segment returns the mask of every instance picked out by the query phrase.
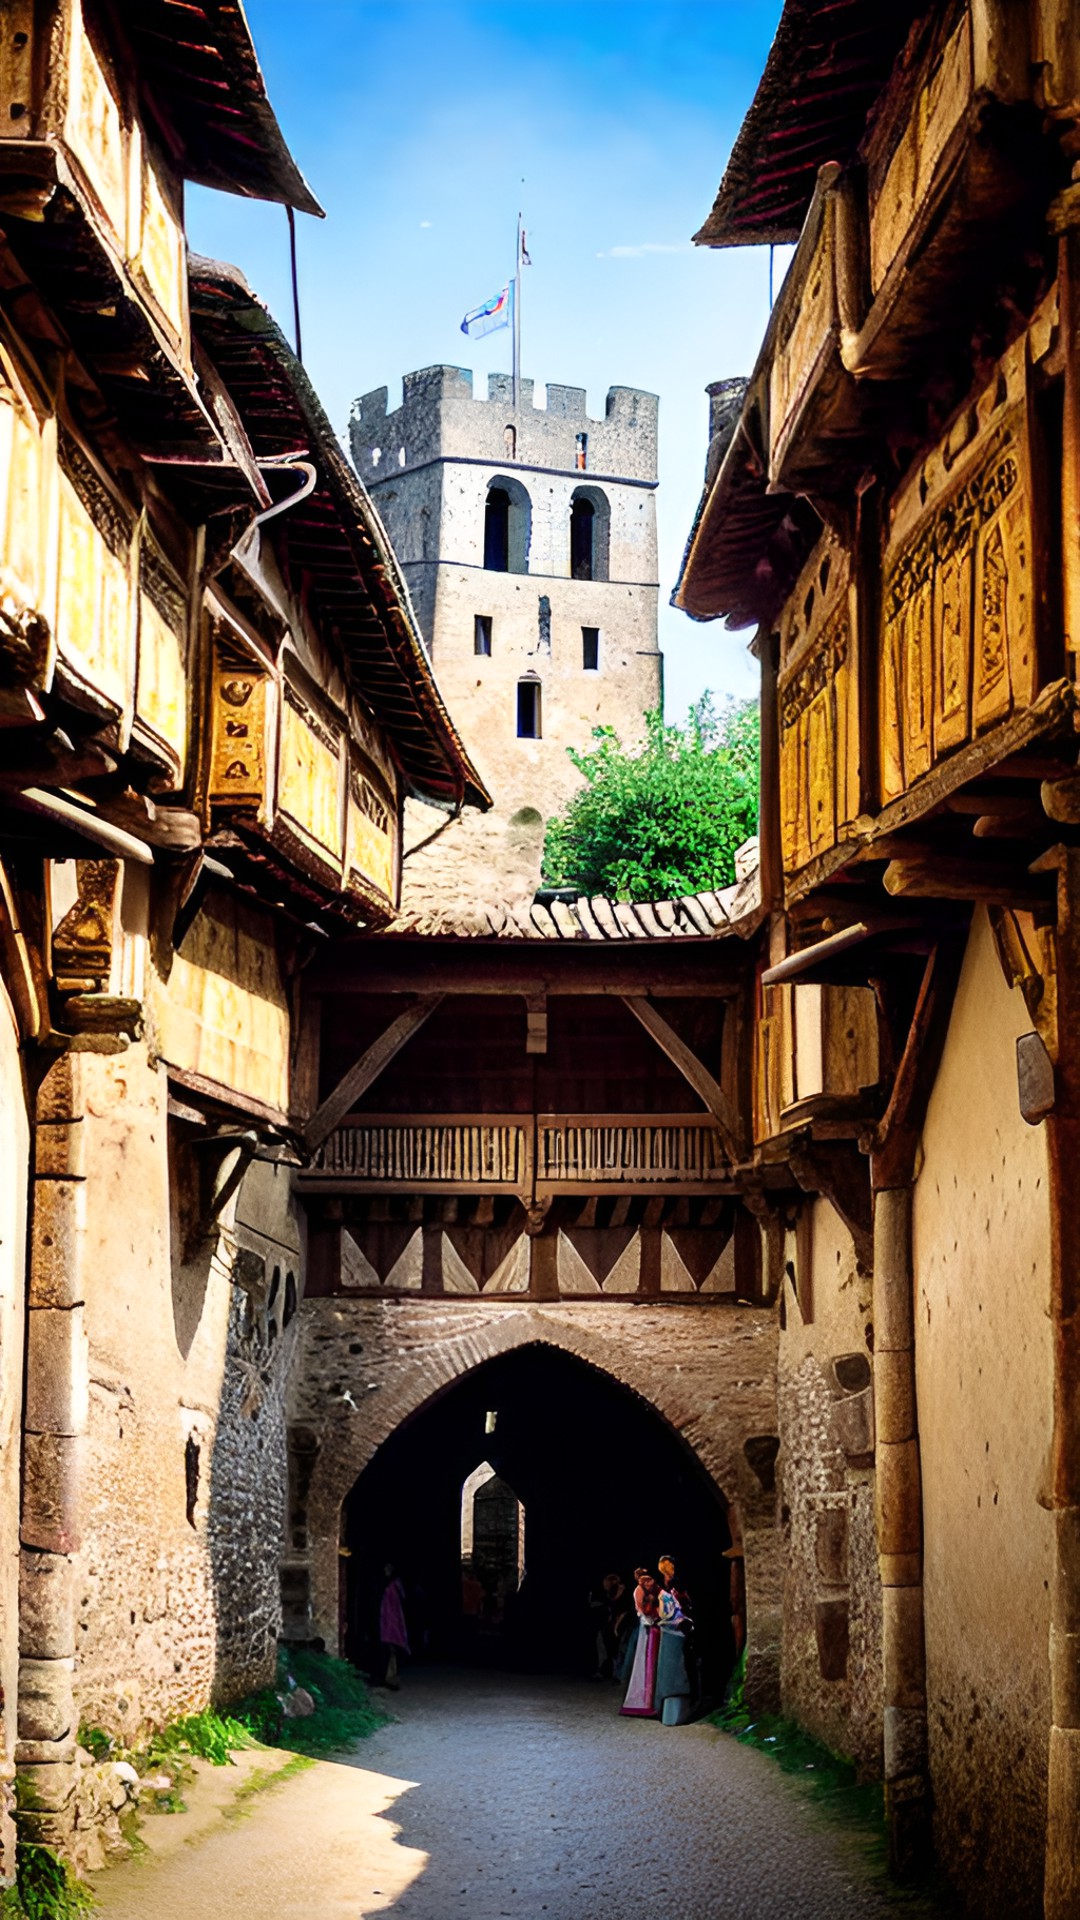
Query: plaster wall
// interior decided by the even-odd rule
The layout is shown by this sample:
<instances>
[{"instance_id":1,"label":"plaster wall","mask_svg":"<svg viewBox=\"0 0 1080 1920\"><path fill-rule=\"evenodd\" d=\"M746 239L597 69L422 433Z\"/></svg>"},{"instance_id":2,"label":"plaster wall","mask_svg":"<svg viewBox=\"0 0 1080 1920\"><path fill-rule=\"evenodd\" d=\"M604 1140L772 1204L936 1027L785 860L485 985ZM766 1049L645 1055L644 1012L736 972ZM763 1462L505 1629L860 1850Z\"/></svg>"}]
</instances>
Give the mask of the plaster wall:
<instances>
[{"instance_id":1,"label":"plaster wall","mask_svg":"<svg viewBox=\"0 0 1080 1920\"><path fill-rule=\"evenodd\" d=\"M779 1337L778 1378L781 1450L778 1463L785 1556L782 1679L784 1709L832 1749L851 1756L866 1775L880 1775L882 1739L881 1595L875 1532L871 1366L870 1356L871 1278L858 1271L851 1235L827 1199L808 1201L803 1229L791 1246L796 1283L786 1277L784 1323Z\"/></svg>"},{"instance_id":2,"label":"plaster wall","mask_svg":"<svg viewBox=\"0 0 1080 1920\"><path fill-rule=\"evenodd\" d=\"M1048 1640L1053 1538L1051 1516L1040 1503L1053 1405L1049 1288L1050 1265L1047 1154L1044 1130L1026 1126L1018 1111L1015 1039L1031 1025L1021 995L1005 984L984 910L973 923L943 1057L923 1132L924 1161L914 1193L914 1236L917 1382L923 1482L930 1759L939 1852L976 1912L1041 1913L1049 1701Z\"/></svg>"},{"instance_id":3,"label":"plaster wall","mask_svg":"<svg viewBox=\"0 0 1080 1920\"><path fill-rule=\"evenodd\" d=\"M27 1208L30 1140L17 1027L10 1000L0 982L0 1882L7 1878L14 1866L10 1789L15 1749L19 1653L18 1626L19 1589L20 1439L22 1417Z\"/></svg>"},{"instance_id":4,"label":"plaster wall","mask_svg":"<svg viewBox=\"0 0 1080 1920\"><path fill-rule=\"evenodd\" d=\"M87 1184L84 1321L88 1347L89 1417L81 1485L81 1543L75 1564L76 1688L80 1720L135 1738L146 1729L262 1682L271 1675L279 1620L277 1570L284 1495L283 1385L292 1337L270 1327L269 1286L274 1267L300 1269L299 1238L292 1217L286 1171L259 1166L245 1181L234 1215L184 1257L175 1236L166 1078L138 1046L119 1056L87 1056L84 1063L86 1151L93 1176Z\"/></svg>"},{"instance_id":5,"label":"plaster wall","mask_svg":"<svg viewBox=\"0 0 1080 1920\"><path fill-rule=\"evenodd\" d=\"M285 1631L337 1644L341 1505L358 1476L396 1427L452 1382L497 1355L534 1343L551 1344L592 1364L648 1401L693 1450L728 1502L732 1533L745 1544L749 1625L748 1685L761 1706L777 1703L782 1566L773 1475L751 1464L759 1456L747 1440L776 1438L776 1315L748 1307L654 1307L608 1303L513 1304L479 1300L353 1299L333 1296L305 1301L301 1309L302 1339L289 1400L292 1464L289 1543L284 1578L289 1601Z\"/></svg>"}]
</instances>

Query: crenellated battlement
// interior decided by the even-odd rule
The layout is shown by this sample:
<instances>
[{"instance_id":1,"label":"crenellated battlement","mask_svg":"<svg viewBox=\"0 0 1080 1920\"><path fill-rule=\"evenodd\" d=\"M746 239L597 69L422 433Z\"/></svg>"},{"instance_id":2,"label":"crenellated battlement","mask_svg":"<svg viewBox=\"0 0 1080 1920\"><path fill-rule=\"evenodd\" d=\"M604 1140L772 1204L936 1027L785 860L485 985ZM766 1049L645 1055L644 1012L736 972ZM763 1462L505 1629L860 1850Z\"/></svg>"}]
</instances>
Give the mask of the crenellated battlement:
<instances>
[{"instance_id":1,"label":"crenellated battlement","mask_svg":"<svg viewBox=\"0 0 1080 1920\"><path fill-rule=\"evenodd\" d=\"M471 370L441 364L404 375L402 406L388 413L388 388L377 389L356 400L350 420L350 445L355 466L369 486L433 460L460 458L571 472L585 470L603 476L656 483L658 396L631 388L613 387L608 391L603 419L588 415L586 389L553 383L546 385L546 408L534 405L534 381L521 380L518 409L513 409L511 376L501 373L489 373L487 398L475 396Z\"/></svg>"}]
</instances>

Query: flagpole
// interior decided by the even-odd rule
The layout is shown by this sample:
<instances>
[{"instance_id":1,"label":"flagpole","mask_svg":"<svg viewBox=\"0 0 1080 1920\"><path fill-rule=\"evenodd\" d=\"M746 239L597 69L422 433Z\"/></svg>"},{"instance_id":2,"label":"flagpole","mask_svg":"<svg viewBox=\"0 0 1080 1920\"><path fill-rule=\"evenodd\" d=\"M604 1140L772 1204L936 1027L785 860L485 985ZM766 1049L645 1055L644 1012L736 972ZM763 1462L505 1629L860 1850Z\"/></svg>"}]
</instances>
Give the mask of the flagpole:
<instances>
[{"instance_id":1,"label":"flagpole","mask_svg":"<svg viewBox=\"0 0 1080 1920\"><path fill-rule=\"evenodd\" d=\"M517 226L513 304L513 326L512 395L513 409L516 415L519 407L520 380L521 332L521 271L522 237L521 214L519 210Z\"/></svg>"}]
</instances>

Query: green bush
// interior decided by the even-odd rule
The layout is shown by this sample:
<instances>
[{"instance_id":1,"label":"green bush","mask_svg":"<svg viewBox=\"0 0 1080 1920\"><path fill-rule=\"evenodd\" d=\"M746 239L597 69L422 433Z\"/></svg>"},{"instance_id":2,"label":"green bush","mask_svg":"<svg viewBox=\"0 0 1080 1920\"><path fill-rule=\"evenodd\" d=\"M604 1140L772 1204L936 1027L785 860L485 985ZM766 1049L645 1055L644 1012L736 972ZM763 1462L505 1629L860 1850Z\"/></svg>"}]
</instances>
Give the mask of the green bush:
<instances>
[{"instance_id":1,"label":"green bush","mask_svg":"<svg viewBox=\"0 0 1080 1920\"><path fill-rule=\"evenodd\" d=\"M17 1847L16 1885L0 1894L0 1913L4 1920L81 1920L92 1912L94 1900L90 1891L50 1849L41 1845L20 1841Z\"/></svg>"},{"instance_id":2,"label":"green bush","mask_svg":"<svg viewBox=\"0 0 1080 1920\"><path fill-rule=\"evenodd\" d=\"M628 901L656 900L726 886L734 880L734 851L757 831L760 726L757 702L716 701L708 692L690 711L685 728L665 724L658 710L647 714L645 742L627 749L612 727L595 729L593 748L568 753L586 782L569 800L561 815L548 821L543 868L545 883Z\"/></svg>"}]
</instances>

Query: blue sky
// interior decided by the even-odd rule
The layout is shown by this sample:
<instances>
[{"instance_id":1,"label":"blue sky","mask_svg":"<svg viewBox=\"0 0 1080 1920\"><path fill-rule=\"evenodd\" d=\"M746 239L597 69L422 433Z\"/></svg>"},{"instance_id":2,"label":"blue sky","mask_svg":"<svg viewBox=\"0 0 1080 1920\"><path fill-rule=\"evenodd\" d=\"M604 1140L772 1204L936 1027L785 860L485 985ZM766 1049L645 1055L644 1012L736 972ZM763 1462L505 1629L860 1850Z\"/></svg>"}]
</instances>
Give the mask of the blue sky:
<instances>
[{"instance_id":1,"label":"blue sky","mask_svg":"<svg viewBox=\"0 0 1080 1920\"><path fill-rule=\"evenodd\" d=\"M678 718L706 686L745 694L757 684L743 636L692 623L666 605L700 489L707 430L706 382L750 369L767 319L768 251L694 249L689 240L710 206L735 133L757 82L780 11L776 0L399 0L248 0L249 17L280 125L328 216L321 222L298 216L304 359L339 432L356 394L386 384L396 405L403 371L441 361L473 367L482 393L489 368L509 367L509 332L471 343L459 331L462 314L498 290L512 269L515 219L523 206L533 266L525 275L523 373L536 379L587 387L591 414L601 414L609 385L640 386L661 395L661 624L669 717ZM292 326L284 211L192 188L187 218L193 247L239 264L286 329Z\"/></svg>"}]
</instances>

